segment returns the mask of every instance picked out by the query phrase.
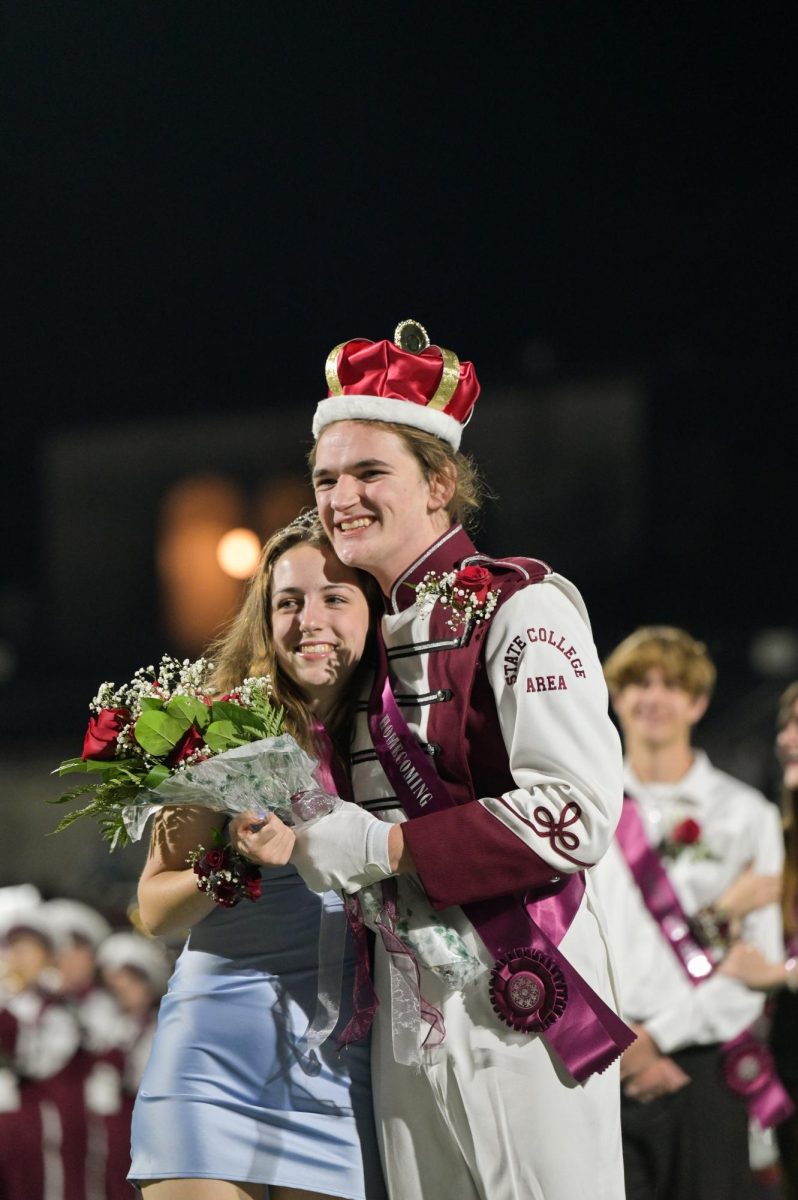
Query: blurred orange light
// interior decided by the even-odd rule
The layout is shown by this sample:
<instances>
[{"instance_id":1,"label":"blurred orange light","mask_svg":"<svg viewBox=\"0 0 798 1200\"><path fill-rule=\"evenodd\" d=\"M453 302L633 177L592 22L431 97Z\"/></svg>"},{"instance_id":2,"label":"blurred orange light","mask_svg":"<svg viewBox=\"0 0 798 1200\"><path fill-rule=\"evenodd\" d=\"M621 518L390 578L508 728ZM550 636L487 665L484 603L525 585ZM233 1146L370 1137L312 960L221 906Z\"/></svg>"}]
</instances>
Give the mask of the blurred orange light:
<instances>
[{"instance_id":1,"label":"blurred orange light","mask_svg":"<svg viewBox=\"0 0 798 1200\"><path fill-rule=\"evenodd\" d=\"M233 578L242 580L250 578L256 569L261 548L260 540L255 532L246 528L235 528L226 532L220 539L217 546L217 561L224 572Z\"/></svg>"}]
</instances>

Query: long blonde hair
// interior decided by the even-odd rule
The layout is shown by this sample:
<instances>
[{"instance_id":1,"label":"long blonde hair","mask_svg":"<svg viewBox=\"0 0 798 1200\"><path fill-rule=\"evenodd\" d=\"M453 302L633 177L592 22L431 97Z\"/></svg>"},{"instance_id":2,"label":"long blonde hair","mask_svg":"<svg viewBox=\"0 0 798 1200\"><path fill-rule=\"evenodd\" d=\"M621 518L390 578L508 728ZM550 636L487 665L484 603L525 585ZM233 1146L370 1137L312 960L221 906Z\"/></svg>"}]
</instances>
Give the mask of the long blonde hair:
<instances>
[{"instance_id":1,"label":"long blonde hair","mask_svg":"<svg viewBox=\"0 0 798 1200\"><path fill-rule=\"evenodd\" d=\"M783 878L782 901L783 921L785 933L791 937L798 932L798 790L782 786L782 815L785 843L785 860ZM793 706L798 699L798 680L789 685L780 697L777 715L777 732L781 731L789 720Z\"/></svg>"},{"instance_id":2,"label":"long blonde hair","mask_svg":"<svg viewBox=\"0 0 798 1200\"><path fill-rule=\"evenodd\" d=\"M307 751L314 752L314 718L300 687L286 672L277 658L272 634L271 587L274 567L280 557L297 545L308 545L323 550L333 549L314 509L310 510L274 533L262 549L257 569L249 584L242 606L222 636L210 646L207 655L215 665L210 685L219 693L227 692L248 676L272 676L275 700L285 708L285 727ZM327 730L340 753L344 755L358 690L357 684L366 669L366 654L344 696L340 697L327 724ZM370 577L357 571L372 613L379 598L376 586Z\"/></svg>"}]
</instances>

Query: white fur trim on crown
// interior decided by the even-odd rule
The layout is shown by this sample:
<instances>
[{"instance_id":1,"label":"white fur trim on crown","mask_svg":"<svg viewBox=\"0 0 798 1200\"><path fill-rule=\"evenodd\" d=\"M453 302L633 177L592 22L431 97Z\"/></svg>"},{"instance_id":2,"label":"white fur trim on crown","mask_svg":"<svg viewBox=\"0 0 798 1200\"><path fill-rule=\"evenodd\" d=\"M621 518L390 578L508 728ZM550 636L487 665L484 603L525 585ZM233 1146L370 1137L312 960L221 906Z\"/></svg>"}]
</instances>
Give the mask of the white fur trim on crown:
<instances>
[{"instance_id":1,"label":"white fur trim on crown","mask_svg":"<svg viewBox=\"0 0 798 1200\"><path fill-rule=\"evenodd\" d=\"M313 420L312 433L316 439L325 427L336 421L366 419L408 425L428 432L448 443L455 452L459 449L463 426L454 417L435 409L401 399L360 395L341 395L327 398L319 402Z\"/></svg>"}]
</instances>

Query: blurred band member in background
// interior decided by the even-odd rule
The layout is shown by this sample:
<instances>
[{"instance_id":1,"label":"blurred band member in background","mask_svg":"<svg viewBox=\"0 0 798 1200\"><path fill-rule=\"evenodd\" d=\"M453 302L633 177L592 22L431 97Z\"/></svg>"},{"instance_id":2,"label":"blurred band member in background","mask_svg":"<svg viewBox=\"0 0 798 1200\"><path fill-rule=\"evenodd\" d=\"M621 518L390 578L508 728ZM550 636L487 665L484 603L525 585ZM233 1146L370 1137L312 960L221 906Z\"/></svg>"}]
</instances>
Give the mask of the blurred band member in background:
<instances>
[{"instance_id":1,"label":"blurred band member in background","mask_svg":"<svg viewBox=\"0 0 798 1200\"><path fill-rule=\"evenodd\" d=\"M753 1104L757 1119L788 1102L778 1082L765 1071L762 1046L747 1031L763 1010L762 996L714 970L728 947L730 918L740 919L742 934L771 956L782 946L781 916L774 892L783 857L778 811L759 792L715 768L692 743L692 731L708 707L716 672L704 646L682 630L667 626L639 628L615 649L605 663L605 673L624 739L626 799L613 850L595 871L595 881L606 911L621 982L624 1014L639 1035L622 1059L622 1123L628 1200L658 1197L669 1200L742 1200L753 1195L749 1168L748 1119ZM757 875L771 875L768 905L743 917L739 897ZM751 1095L750 1070L762 1066L756 1098Z\"/></svg>"}]
</instances>

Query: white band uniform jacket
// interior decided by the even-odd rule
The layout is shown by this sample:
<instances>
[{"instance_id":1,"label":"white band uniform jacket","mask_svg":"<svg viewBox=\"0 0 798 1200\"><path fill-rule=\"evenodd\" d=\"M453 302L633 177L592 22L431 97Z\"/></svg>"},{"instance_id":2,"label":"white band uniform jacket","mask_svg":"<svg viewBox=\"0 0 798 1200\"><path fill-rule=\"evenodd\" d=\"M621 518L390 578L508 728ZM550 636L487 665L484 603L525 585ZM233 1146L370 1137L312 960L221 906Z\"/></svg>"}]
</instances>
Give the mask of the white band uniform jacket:
<instances>
[{"instance_id":1,"label":"white band uniform jacket","mask_svg":"<svg viewBox=\"0 0 798 1200\"><path fill-rule=\"evenodd\" d=\"M437 910L530 888L545 888L560 876L594 866L610 845L620 815L623 789L620 741L607 712L607 692L583 601L572 583L551 571L538 584L518 587L519 576L505 566L509 597L502 597L502 561L478 556L461 526L455 526L394 584L382 628L396 700L421 748L430 756L457 803L452 809L415 820L406 832L424 887ZM415 587L429 571L439 575L459 566L465 557L497 568L498 606L488 622L473 689L457 691L457 657L463 653L462 626L455 633L448 624L452 611L439 601L420 613L415 605ZM318 869L318 883L352 892L388 873L377 851L372 862L366 856L365 823L348 807L301 835L310 871ZM389 822L404 821L406 816L378 762L368 730L365 698L360 705L352 759L353 790L359 806ZM325 836L333 821L346 850L338 864ZM488 779L508 785L500 789L479 788ZM350 812L353 835L347 842L347 820Z\"/></svg>"},{"instance_id":2,"label":"white band uniform jacket","mask_svg":"<svg viewBox=\"0 0 798 1200\"><path fill-rule=\"evenodd\" d=\"M610 845L622 806L622 759L618 735L609 718L607 692L583 602L573 584L553 573L526 587L516 571L478 555L463 529L455 525L393 585L382 627L395 698L408 725L458 803L452 808L408 821L405 832L422 883L440 921L456 931L485 970L461 991L447 988L440 978L421 968L421 994L443 1014L446 1033L441 1045L423 1050L423 1072L393 1063L389 1009L390 983L383 948L377 938L377 991L381 998L373 1047L375 1106L382 1129L384 1166L391 1194L408 1198L436 1196L613 1200L623 1197L617 1064L578 1086L540 1036L512 1031L491 1009L487 981L492 959L459 905L528 889L543 889L558 877L594 865ZM429 611L416 605L415 588L430 571L438 577L461 566L466 559L489 568L500 595L494 614L471 634L483 638L473 684L458 692L458 656L466 653L451 610L438 599ZM617 1009L606 942L593 902L589 877L584 898L559 948L582 977L606 1002ZM376 757L362 703L351 762L355 801L385 822L403 822L406 816ZM325 861L326 885L354 891L387 871L371 861L336 875L334 846L324 847L324 820L314 827L309 857ZM399 877L399 915L412 923L431 919L414 876ZM458 1155L442 1154L441 1145L455 1129ZM414 1181L407 1157L422 1163ZM418 1030L419 1047L429 1028Z\"/></svg>"},{"instance_id":3,"label":"white band uniform jacket","mask_svg":"<svg viewBox=\"0 0 798 1200\"><path fill-rule=\"evenodd\" d=\"M594 883L605 913L620 983L623 1016L645 1026L662 1052L668 1054L687 1047L726 1042L750 1026L762 1012L765 997L732 978L716 974L698 986L692 985L647 907L616 842L594 875ZM783 842L778 808L752 787L713 767L705 753L696 750L693 766L677 784L643 784L627 767L626 790L638 803L650 844L656 848L683 819L692 818L701 830L696 847L686 845L662 862L686 915L691 916L717 899L750 863L758 874L780 874L783 861ZM783 956L780 905L773 904L748 915L742 922L741 936L774 962Z\"/></svg>"}]
</instances>

